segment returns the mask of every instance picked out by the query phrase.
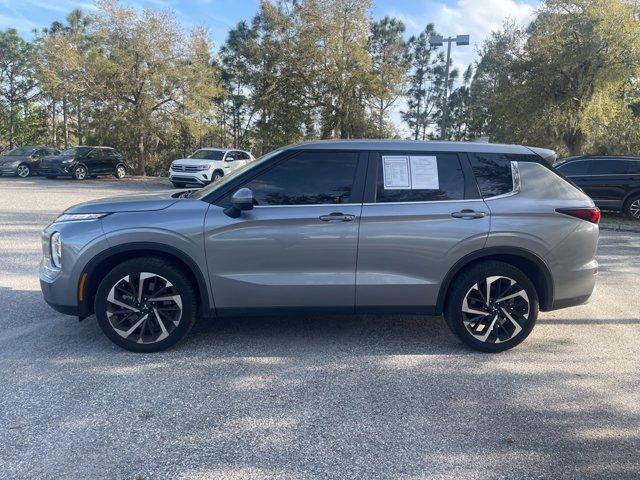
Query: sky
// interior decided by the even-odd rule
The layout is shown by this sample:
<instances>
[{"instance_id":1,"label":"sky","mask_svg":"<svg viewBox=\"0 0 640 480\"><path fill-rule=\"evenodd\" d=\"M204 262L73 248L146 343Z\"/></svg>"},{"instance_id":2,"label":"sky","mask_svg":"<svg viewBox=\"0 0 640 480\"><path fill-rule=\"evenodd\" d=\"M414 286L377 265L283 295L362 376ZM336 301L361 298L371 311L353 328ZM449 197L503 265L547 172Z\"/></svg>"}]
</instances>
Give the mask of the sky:
<instances>
[{"instance_id":1,"label":"sky","mask_svg":"<svg viewBox=\"0 0 640 480\"><path fill-rule=\"evenodd\" d=\"M401 19L405 23L407 37L423 30L427 23L434 23L439 32L447 36L470 34L470 46L454 47L452 53L453 63L461 72L478 57L477 53L479 48L492 31L499 30L506 20L525 25L531 20L540 1L536 0L372 0L374 18L381 18L387 15ZM198 24L208 26L212 34L214 45L218 46L224 42L228 32L238 21L251 19L258 9L260 0L121 0L122 4L138 8L171 9L186 30ZM0 29L15 28L28 39L32 37L32 30L48 26L55 20L62 20L71 9L80 8L89 14L96 9L91 0L0 0ZM398 120L396 111L394 122Z\"/></svg>"}]
</instances>

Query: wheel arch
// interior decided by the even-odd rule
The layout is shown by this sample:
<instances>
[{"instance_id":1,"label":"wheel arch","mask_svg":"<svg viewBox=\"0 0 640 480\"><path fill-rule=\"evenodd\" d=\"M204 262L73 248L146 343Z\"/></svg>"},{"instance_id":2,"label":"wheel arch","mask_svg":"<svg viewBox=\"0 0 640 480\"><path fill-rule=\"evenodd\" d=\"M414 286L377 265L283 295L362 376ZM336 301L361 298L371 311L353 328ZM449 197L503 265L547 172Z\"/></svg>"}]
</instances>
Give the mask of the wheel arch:
<instances>
[{"instance_id":1,"label":"wheel arch","mask_svg":"<svg viewBox=\"0 0 640 480\"><path fill-rule=\"evenodd\" d=\"M624 210L631 199L637 196L640 196L640 187L636 189L632 190L628 193L626 195L622 202L622 209Z\"/></svg>"},{"instance_id":2,"label":"wheel arch","mask_svg":"<svg viewBox=\"0 0 640 480\"><path fill-rule=\"evenodd\" d=\"M79 317L84 318L94 313L94 300L99 285L103 278L113 267L122 262L137 257L151 256L160 257L169 261L182 269L192 282L194 286L199 305L200 314L206 317L215 316L215 310L209 301L208 287L203 274L196 262L183 252L172 246L149 242L137 242L115 246L107 249L94 257L85 267L79 277L77 288Z\"/></svg>"},{"instance_id":3,"label":"wheel arch","mask_svg":"<svg viewBox=\"0 0 640 480\"><path fill-rule=\"evenodd\" d=\"M494 260L505 262L517 267L530 278L538 293L541 311L546 311L552 308L554 296L553 278L549 269L544 260L531 251L516 247L490 247L471 253L461 258L449 271L445 277L439 290L436 308L438 315L443 312L451 284L458 274L467 268L483 261Z\"/></svg>"}]
</instances>

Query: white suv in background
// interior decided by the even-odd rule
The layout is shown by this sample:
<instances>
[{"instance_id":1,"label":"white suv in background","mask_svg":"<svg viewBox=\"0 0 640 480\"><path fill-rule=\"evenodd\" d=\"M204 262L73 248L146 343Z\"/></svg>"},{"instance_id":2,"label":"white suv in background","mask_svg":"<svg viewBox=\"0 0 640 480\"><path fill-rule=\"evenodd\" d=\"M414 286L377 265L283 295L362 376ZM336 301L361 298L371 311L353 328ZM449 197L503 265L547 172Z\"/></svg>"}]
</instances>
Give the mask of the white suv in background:
<instances>
[{"instance_id":1,"label":"white suv in background","mask_svg":"<svg viewBox=\"0 0 640 480\"><path fill-rule=\"evenodd\" d=\"M175 188L183 188L188 184L206 185L219 179L231 172L255 160L251 153L245 151L219 148L203 148L196 151L186 159L177 159L171 163L169 178Z\"/></svg>"}]
</instances>

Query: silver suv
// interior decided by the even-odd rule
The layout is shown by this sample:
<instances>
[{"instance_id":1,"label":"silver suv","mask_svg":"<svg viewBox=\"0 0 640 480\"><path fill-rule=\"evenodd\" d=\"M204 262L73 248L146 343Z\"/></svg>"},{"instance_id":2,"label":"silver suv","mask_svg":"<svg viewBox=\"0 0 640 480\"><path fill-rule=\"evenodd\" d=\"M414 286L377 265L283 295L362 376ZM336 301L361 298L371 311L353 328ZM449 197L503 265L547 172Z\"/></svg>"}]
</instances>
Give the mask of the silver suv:
<instances>
[{"instance_id":1,"label":"silver suv","mask_svg":"<svg viewBox=\"0 0 640 480\"><path fill-rule=\"evenodd\" d=\"M388 141L327 141L306 143L275 151L200 190L125 197L83 203L67 210L44 230L40 280L45 300L58 311L83 318L94 313L102 330L113 342L129 350L144 352L165 350L187 335L196 318L289 313L410 313L437 315L444 313L451 329L466 344L481 351L498 352L520 344L532 331L539 312L585 303L594 289L598 265L594 257L598 239L599 211L584 193L548 166L554 152L529 147L470 143Z\"/></svg>"}]
</instances>

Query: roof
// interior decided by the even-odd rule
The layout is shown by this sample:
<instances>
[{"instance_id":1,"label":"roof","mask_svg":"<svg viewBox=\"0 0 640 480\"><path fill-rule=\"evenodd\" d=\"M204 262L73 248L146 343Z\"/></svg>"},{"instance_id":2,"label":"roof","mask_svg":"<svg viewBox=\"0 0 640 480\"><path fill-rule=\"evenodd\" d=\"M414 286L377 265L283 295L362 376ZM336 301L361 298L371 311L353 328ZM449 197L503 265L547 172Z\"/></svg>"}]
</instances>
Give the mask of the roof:
<instances>
[{"instance_id":1,"label":"roof","mask_svg":"<svg viewBox=\"0 0 640 480\"><path fill-rule=\"evenodd\" d=\"M338 149L345 150L388 150L421 151L427 150L437 152L463 152L486 153L525 154L529 155L534 152L540 154L547 152L552 155L554 151L538 148L532 148L519 145L495 144L479 142L428 141L402 140L320 140L300 143L290 146L289 149L322 150Z\"/></svg>"}]
</instances>

